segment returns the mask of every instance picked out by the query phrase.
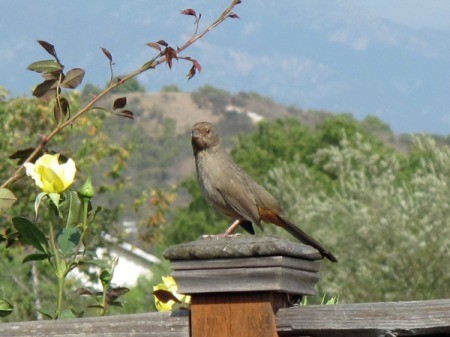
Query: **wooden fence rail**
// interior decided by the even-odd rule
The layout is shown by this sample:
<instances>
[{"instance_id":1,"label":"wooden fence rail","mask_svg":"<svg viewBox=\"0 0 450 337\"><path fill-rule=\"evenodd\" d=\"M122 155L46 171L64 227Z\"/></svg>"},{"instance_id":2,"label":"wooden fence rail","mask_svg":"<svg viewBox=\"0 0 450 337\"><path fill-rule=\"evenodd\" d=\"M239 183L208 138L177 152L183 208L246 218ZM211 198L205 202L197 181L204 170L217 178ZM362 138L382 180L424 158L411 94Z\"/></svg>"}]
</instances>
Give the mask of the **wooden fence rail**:
<instances>
[{"instance_id":1,"label":"wooden fence rail","mask_svg":"<svg viewBox=\"0 0 450 337\"><path fill-rule=\"evenodd\" d=\"M450 336L450 300L432 300L426 301L378 303L365 303L319 306L298 306L279 310L276 316L276 325L279 336L297 336L338 337L342 336L351 337L365 336L370 337L417 336ZM132 337L190 337L189 318L189 311L180 311L173 313L153 313L72 319L56 321L32 321L0 324L0 337L39 337L43 336L62 337L98 337L102 336L111 337L115 336Z\"/></svg>"},{"instance_id":2,"label":"wooden fence rail","mask_svg":"<svg viewBox=\"0 0 450 337\"><path fill-rule=\"evenodd\" d=\"M157 313L151 313L127 315L121 315L102 317L96 317L50 321L32 321L0 324L0 336L5 337L95 337L189 337L189 314L185 312L178 313L174 315L169 312L163 313L155 312Z\"/></svg>"},{"instance_id":3,"label":"wooden fence rail","mask_svg":"<svg viewBox=\"0 0 450 337\"><path fill-rule=\"evenodd\" d=\"M450 336L450 299L408 302L347 304L312 306L291 306L290 298L314 293L314 287L319 278L321 258L317 251L307 246L273 237L216 237L171 247L165 253L165 257L171 261L172 273L179 285L179 291L192 296L190 312L186 310L172 313L154 313L87 318L68 320L21 322L0 324L0 337L38 337L42 336L63 337L120 337L280 337L284 336L341 337Z\"/></svg>"},{"instance_id":4,"label":"wooden fence rail","mask_svg":"<svg viewBox=\"0 0 450 337\"><path fill-rule=\"evenodd\" d=\"M276 319L279 336L329 336L333 337L348 336L386 337L399 336L450 336L450 300L432 300L428 301L398 302L365 303L334 305L302 306L280 309L277 314Z\"/></svg>"}]
</instances>

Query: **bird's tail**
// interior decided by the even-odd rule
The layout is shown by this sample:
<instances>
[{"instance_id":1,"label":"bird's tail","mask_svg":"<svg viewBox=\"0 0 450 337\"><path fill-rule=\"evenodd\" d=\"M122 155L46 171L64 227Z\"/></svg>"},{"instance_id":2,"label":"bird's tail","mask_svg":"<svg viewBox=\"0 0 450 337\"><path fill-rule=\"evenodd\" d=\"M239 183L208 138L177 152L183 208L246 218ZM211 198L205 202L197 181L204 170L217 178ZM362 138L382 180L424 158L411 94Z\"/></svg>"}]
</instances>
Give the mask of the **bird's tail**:
<instances>
[{"instance_id":1,"label":"bird's tail","mask_svg":"<svg viewBox=\"0 0 450 337\"><path fill-rule=\"evenodd\" d=\"M325 257L332 262L337 262L336 258L330 251L325 248L318 242L310 236L304 232L294 224L287 219L279 215L278 217L281 223L279 225L285 229L291 234L302 242L313 247L318 250L323 257Z\"/></svg>"}]
</instances>

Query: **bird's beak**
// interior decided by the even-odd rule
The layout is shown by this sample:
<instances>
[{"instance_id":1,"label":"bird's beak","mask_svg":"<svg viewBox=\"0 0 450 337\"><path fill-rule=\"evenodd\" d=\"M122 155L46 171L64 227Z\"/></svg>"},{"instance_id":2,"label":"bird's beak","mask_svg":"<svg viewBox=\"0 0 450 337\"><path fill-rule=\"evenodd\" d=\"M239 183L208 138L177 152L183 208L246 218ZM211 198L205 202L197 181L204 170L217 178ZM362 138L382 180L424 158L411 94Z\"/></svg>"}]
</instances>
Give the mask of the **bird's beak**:
<instances>
[{"instance_id":1,"label":"bird's beak","mask_svg":"<svg viewBox=\"0 0 450 337\"><path fill-rule=\"evenodd\" d=\"M197 129L193 129L195 130L192 130L192 138L198 138L202 135L201 134Z\"/></svg>"}]
</instances>

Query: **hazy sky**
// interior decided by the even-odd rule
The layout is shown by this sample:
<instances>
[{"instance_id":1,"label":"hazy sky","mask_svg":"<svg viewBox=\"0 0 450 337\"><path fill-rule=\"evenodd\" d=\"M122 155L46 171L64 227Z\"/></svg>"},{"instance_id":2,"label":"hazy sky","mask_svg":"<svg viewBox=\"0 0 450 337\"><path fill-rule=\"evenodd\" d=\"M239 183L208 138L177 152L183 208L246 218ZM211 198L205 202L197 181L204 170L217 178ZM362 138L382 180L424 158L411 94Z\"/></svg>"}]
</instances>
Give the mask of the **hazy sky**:
<instances>
[{"instance_id":1,"label":"hazy sky","mask_svg":"<svg viewBox=\"0 0 450 337\"><path fill-rule=\"evenodd\" d=\"M353 0L353 4L364 7L374 14L394 21L398 23L404 24L416 29L427 28L450 30L450 1L446 0L362 0Z\"/></svg>"},{"instance_id":2,"label":"hazy sky","mask_svg":"<svg viewBox=\"0 0 450 337\"><path fill-rule=\"evenodd\" d=\"M170 72L164 66L140 76L138 80L145 85L148 91L157 91L164 85L175 83L183 90L191 91L207 83L231 92L256 91L280 102L305 108L324 109L335 112L350 112L359 118L374 113L398 130L405 132L430 131L448 135L450 127L449 66L450 60L450 0L296 0L275 2L256 0L243 0L236 10L242 19L226 22L187 51L189 55L200 60L204 71L189 82L185 76L190 66L180 61ZM115 63L115 74L120 75L134 70L153 56L156 52L144 45L148 42L165 39L173 46L182 44L193 30L193 18L180 16L180 9L194 8L203 14L202 21L203 27L212 20L229 4L230 0L123 0L85 1L51 0L23 1L0 0L0 86L5 86L13 95L30 94L32 87L39 83L41 77L25 69L31 62L50 57L35 41L42 39L54 44L65 68L80 67L86 70L85 82L104 87L109 77L108 63L98 47L105 47L112 52Z\"/></svg>"}]
</instances>

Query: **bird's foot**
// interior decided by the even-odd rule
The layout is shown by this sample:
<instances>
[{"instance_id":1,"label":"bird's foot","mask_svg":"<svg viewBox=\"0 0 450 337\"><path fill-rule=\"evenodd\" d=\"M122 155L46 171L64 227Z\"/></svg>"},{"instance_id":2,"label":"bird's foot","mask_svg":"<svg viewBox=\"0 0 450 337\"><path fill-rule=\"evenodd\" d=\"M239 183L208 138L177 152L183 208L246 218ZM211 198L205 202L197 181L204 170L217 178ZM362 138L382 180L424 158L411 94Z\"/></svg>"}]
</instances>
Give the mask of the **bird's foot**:
<instances>
[{"instance_id":1,"label":"bird's foot","mask_svg":"<svg viewBox=\"0 0 450 337\"><path fill-rule=\"evenodd\" d=\"M239 226L240 224L240 220L235 220L225 232L226 233L223 233L224 236L228 236L234 233Z\"/></svg>"},{"instance_id":2,"label":"bird's foot","mask_svg":"<svg viewBox=\"0 0 450 337\"><path fill-rule=\"evenodd\" d=\"M212 235L204 235L201 237L206 238L212 238L216 237L217 238L224 237L237 236L242 234L234 234L235 230L239 227L240 224L240 220L237 220L233 222L233 223L224 233Z\"/></svg>"}]
</instances>

